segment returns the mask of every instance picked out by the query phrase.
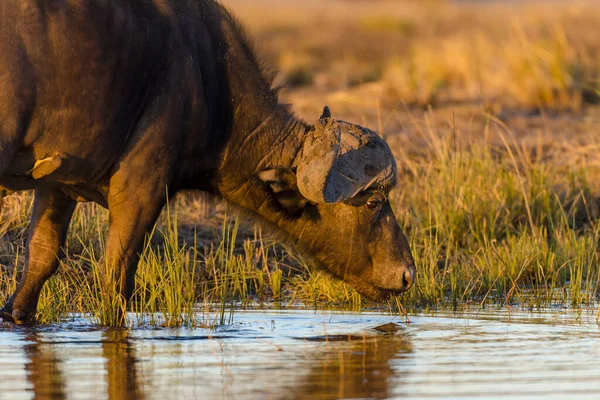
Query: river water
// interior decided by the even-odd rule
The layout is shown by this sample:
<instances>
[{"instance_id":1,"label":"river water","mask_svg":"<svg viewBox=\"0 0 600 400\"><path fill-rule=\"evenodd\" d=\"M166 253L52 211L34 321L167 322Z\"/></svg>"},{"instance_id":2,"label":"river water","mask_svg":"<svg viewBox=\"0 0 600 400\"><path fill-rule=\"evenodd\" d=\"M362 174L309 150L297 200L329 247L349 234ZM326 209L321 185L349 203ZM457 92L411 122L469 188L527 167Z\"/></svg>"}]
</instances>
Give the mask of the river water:
<instances>
[{"instance_id":1,"label":"river water","mask_svg":"<svg viewBox=\"0 0 600 400\"><path fill-rule=\"evenodd\" d=\"M374 398L453 399L517 399L597 399L600 395L600 331L594 314L511 314L506 311L455 316L411 316L411 324L385 314L295 311L237 311L233 323L215 330L199 329L138 328L129 330L99 329L82 318L63 324L33 328L0 325L0 399L62 398L85 399L181 398L286 399ZM390 322L401 325L396 333L382 333L372 328Z\"/></svg>"}]
</instances>

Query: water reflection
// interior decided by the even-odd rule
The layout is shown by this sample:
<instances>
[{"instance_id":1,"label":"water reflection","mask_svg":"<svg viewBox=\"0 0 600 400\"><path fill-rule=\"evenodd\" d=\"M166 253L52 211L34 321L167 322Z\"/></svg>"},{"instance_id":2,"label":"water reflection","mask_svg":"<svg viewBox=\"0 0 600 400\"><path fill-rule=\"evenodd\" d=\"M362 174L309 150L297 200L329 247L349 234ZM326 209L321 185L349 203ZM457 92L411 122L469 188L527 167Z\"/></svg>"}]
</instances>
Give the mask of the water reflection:
<instances>
[{"instance_id":1,"label":"water reflection","mask_svg":"<svg viewBox=\"0 0 600 400\"><path fill-rule=\"evenodd\" d=\"M137 372L138 361L135 354L135 349L129 337L131 333L127 330L119 329L111 329L102 333L102 356L105 360L106 378L107 384L108 398L117 400L124 399L143 399L145 398L138 381L138 370Z\"/></svg>"},{"instance_id":2,"label":"water reflection","mask_svg":"<svg viewBox=\"0 0 600 400\"><path fill-rule=\"evenodd\" d=\"M25 368L29 389L35 398L67 398L66 393L83 390L94 397L104 396L110 399L143 399L147 397L143 389L143 371L149 376L146 389L155 397L172 395L185 396L196 393L198 384L204 388L203 393L209 397L245 397L257 395L263 398L283 399L294 398L304 399L325 398L385 398L390 396L393 372L390 361L412 351L410 343L401 335L378 335L356 336L340 335L285 339L284 351L267 351L266 341L258 339L266 347L256 346L256 338L238 338L241 342L231 344L232 336L216 337L182 335L178 337L147 336L141 332L114 329L100 332L88 332L84 338L56 337L51 333L30 332L24 335ZM287 369L285 373L273 374L274 368L282 372ZM393 383L398 388L397 376ZM264 383L268 383L269 389L265 390ZM105 371L97 371L100 365ZM249 371L248 364L255 366ZM104 379L104 385L97 381Z\"/></svg>"},{"instance_id":3,"label":"water reflection","mask_svg":"<svg viewBox=\"0 0 600 400\"><path fill-rule=\"evenodd\" d=\"M98 394L103 391L108 399L144 399L145 397L138 379L138 363L129 330L108 330L103 332L90 332L95 336L94 340L66 340L50 332L37 331L27 332L22 336L25 374L28 384L16 386L32 393L34 399L67 399L68 385L77 390L82 389L87 392ZM96 365L103 365L104 373L97 371ZM98 380L103 377L105 381L103 386Z\"/></svg>"},{"instance_id":4,"label":"water reflection","mask_svg":"<svg viewBox=\"0 0 600 400\"><path fill-rule=\"evenodd\" d=\"M199 329L156 329L102 330L81 323L42 328L0 327L0 374L3 378L0 399L61 398L225 398L248 399L409 398L503 398L526 397L543 399L592 398L600 391L600 333L593 314L589 322L536 324L511 317L511 323L489 320L417 317L394 336L379 334L371 328L389 320L387 316L266 312L260 313L239 312L235 324L212 331Z\"/></svg>"},{"instance_id":5,"label":"water reflection","mask_svg":"<svg viewBox=\"0 0 600 400\"><path fill-rule=\"evenodd\" d=\"M25 335L25 342L24 349L27 360L25 367L27 373L27 377L33 390L34 398L39 399L49 398L58 399L65 399L65 385L61 367L61 361L57 355L54 344L48 343L44 344L41 333L33 332Z\"/></svg>"},{"instance_id":6,"label":"water reflection","mask_svg":"<svg viewBox=\"0 0 600 400\"><path fill-rule=\"evenodd\" d=\"M303 380L305 382L294 389L290 398L304 399L327 398L389 398L391 393L391 379L394 374L389 360L402 358L402 355L412 351L410 343L406 338L400 335L381 335L360 338L350 337L348 341L328 342L324 356L319 360L318 354L323 354L322 349L309 357L317 355L318 363ZM394 385L398 386L402 383L395 379Z\"/></svg>"}]
</instances>

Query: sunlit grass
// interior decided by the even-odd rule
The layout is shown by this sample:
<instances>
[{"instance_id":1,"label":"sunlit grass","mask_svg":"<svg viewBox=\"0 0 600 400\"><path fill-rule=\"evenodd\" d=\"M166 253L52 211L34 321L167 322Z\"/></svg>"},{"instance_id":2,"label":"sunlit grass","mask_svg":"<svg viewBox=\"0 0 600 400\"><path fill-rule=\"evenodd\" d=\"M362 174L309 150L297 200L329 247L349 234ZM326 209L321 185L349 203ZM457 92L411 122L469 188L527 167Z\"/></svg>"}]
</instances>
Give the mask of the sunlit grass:
<instances>
[{"instance_id":1,"label":"sunlit grass","mask_svg":"<svg viewBox=\"0 0 600 400\"><path fill-rule=\"evenodd\" d=\"M457 144L456 132L441 133L431 125L422 131L424 145L405 164L401 177L402 187L392 194L392 204L410 240L418 271L417 283L412 290L383 308L412 310L461 309L465 307L499 305L535 310L557 305L579 308L594 304L598 296L600 226L594 209L594 177L579 165L575 156L570 163L556 163L550 158L532 158L527 149L517 145L508 130L496 130L501 140ZM181 238L178 214L191 215L190 202L175 202L165 210L162 220L145 243L136 279L136 289L127 309L114 288L104 280L103 238L107 221L105 211L87 206L77 212L59 273L48 282L40 298L38 320L44 323L57 321L74 314L84 314L100 325L212 326L230 322L234 308L264 304L280 306L301 303L308 307L340 307L355 311L375 307L350 287L313 268L285 248L263 238L259 230L241 235L241 220L225 215L211 245L199 246L196 233ZM0 280L0 300L4 301L17 285L16 268L22 267L25 232L29 194L8 196L3 213L16 217L3 219L0 229L14 243L2 257L6 261ZM595 149L588 146L561 153L561 159Z\"/></svg>"},{"instance_id":2,"label":"sunlit grass","mask_svg":"<svg viewBox=\"0 0 600 400\"><path fill-rule=\"evenodd\" d=\"M586 209L585 193L589 191L587 172L578 168L576 162L569 167L552 161L532 161L527 149L518 146L510 137L510 132L500 133L502 145L486 142L468 143L456 146L456 137L426 131L426 157L414 160L413 170L402 177L403 187L409 189L395 193L398 208L409 211L400 214L410 235L419 273L416 287L401 300L405 305L413 309L447 307L460 308L468 304L517 304L530 309L537 309L557 304L567 304L577 307L594 304L598 291L599 233L598 222ZM569 153L562 153L560 157L569 158Z\"/></svg>"},{"instance_id":3,"label":"sunlit grass","mask_svg":"<svg viewBox=\"0 0 600 400\"><path fill-rule=\"evenodd\" d=\"M281 80L290 87L311 85L330 90L344 90L353 85L376 81L384 88L381 101L391 104L403 103L419 107L460 103L480 103L492 110L512 109L549 110L556 112L579 111L588 104L600 102L600 47L593 33L600 20L600 8L596 2L556 2L547 7L544 2L403 2L389 1L367 2L336 1L315 3L287 2L270 11L269 0L257 0L263 7L237 0L225 0L249 26L261 49L281 72Z\"/></svg>"}]
</instances>

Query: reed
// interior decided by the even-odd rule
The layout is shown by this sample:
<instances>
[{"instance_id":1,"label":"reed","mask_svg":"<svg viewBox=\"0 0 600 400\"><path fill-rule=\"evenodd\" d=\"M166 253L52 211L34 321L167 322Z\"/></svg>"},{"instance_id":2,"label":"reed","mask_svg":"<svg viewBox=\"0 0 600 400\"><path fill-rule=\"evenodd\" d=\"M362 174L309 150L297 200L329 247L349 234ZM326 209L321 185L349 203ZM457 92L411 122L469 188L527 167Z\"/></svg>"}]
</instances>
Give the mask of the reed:
<instances>
[{"instance_id":1,"label":"reed","mask_svg":"<svg viewBox=\"0 0 600 400\"><path fill-rule=\"evenodd\" d=\"M594 146L573 147L559 153L563 162L559 163L550 156L533 158L529 150L515 142L509 130L496 129L498 140L475 140L458 145L455 129L443 130L430 123L421 130L421 147L404 164L400 178L402 189L394 191L391 200L401 224L409 236L418 269L417 284L411 291L392 302L412 311L448 308L459 310L466 307L496 305L518 306L531 310L560 305L578 308L593 304L598 296L600 231L594 197L596 177L580 166L577 156L565 164L570 155L597 151ZM309 307L341 307L355 311L374 306L348 286L316 270L284 247L263 238L259 229L249 230L241 220L224 215L211 245L200 247L197 232L181 237L178 214L191 215L190 202L176 201L166 208L161 221L146 241L136 279L136 289L128 309L104 275L102 234L106 231L106 212L91 206L82 207L76 213L60 271L45 287L40 298L38 319L42 322L53 322L74 314L84 314L102 326L145 324L171 326L209 326L230 321L234 308L266 303L283 305L300 302ZM23 265L23 251L29 194L17 194L7 198L2 215L11 215L0 223L4 241L15 239L14 254L1 254L5 264L0 277L0 300L5 301L16 286L18 272Z\"/></svg>"}]
</instances>

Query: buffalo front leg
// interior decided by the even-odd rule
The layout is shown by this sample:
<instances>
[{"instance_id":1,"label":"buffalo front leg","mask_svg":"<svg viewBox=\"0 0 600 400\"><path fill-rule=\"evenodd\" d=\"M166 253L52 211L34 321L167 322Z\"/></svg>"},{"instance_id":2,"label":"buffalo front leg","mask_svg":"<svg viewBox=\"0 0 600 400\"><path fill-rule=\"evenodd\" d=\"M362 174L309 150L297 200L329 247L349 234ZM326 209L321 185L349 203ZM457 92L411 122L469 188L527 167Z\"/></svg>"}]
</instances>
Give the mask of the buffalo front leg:
<instances>
[{"instance_id":1,"label":"buffalo front leg","mask_svg":"<svg viewBox=\"0 0 600 400\"><path fill-rule=\"evenodd\" d=\"M118 185L119 189L126 186L127 190L115 190L111 181L111 192L118 192L109 196L109 228L106 249L104 279L102 290L102 300L101 321L102 325L119 326L124 324L127 301L131 298L134 290L135 275L145 237L152 229L166 200L166 188L146 183L138 185L127 182Z\"/></svg>"},{"instance_id":2,"label":"buffalo front leg","mask_svg":"<svg viewBox=\"0 0 600 400\"><path fill-rule=\"evenodd\" d=\"M25 267L16 290L0 312L0 316L18 323L29 323L34 321L40 292L44 284L56 271L59 265L59 255L65 240L67 231L76 203L59 191L50 189L39 189L35 191L33 210L26 252Z\"/></svg>"}]
</instances>

